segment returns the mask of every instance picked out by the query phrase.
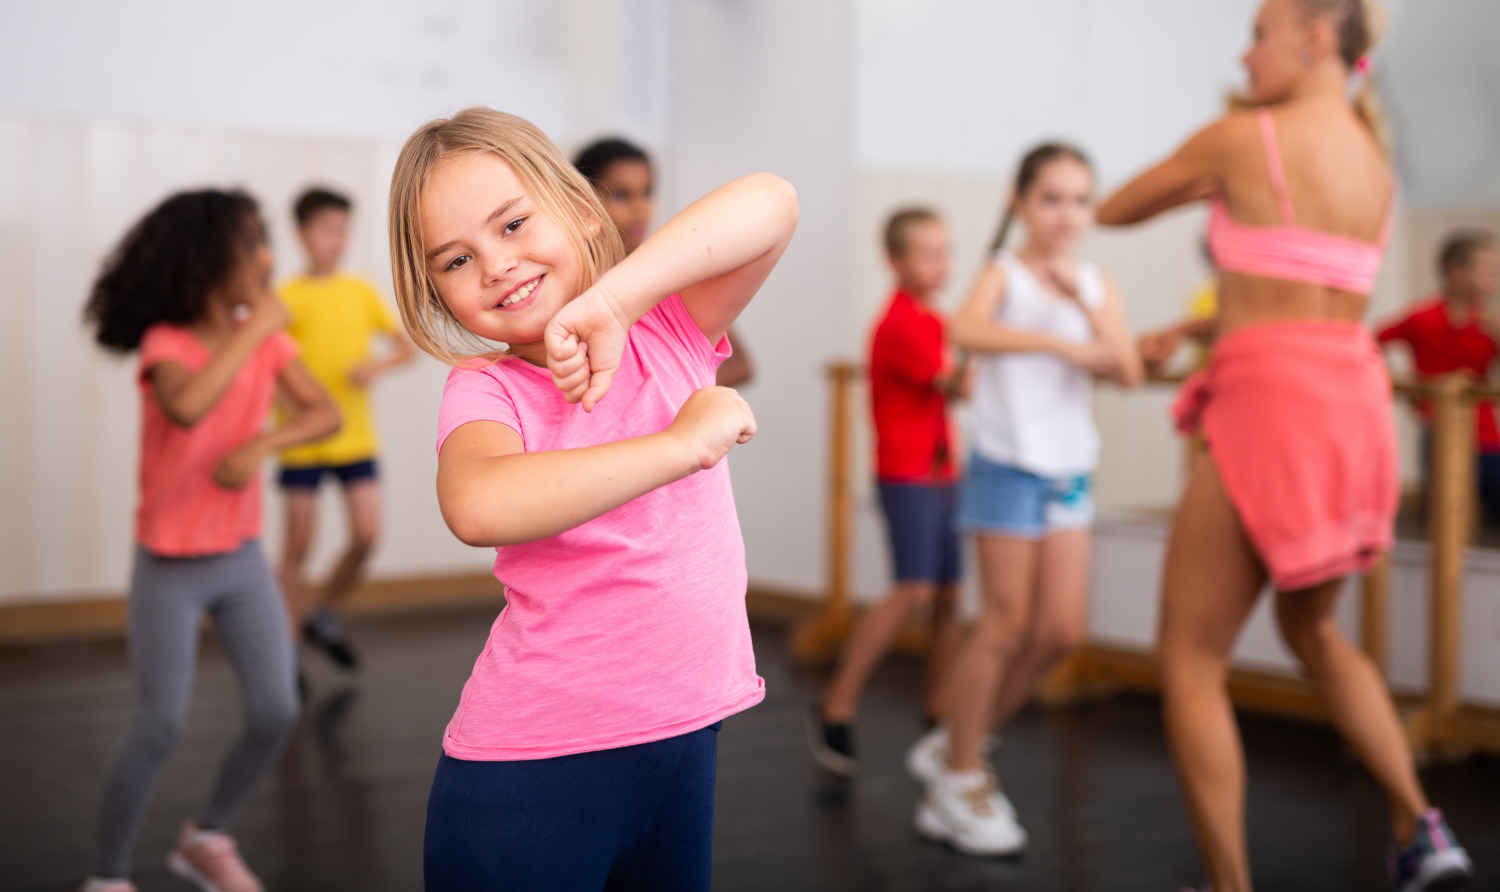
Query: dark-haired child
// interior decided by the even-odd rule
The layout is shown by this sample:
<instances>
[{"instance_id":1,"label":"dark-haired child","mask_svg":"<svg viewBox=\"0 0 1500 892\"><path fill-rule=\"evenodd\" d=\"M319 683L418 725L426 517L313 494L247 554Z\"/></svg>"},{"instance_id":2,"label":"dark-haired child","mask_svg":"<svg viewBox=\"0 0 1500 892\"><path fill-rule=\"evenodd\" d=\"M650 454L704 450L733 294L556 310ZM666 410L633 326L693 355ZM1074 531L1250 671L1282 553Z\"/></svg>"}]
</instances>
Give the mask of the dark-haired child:
<instances>
[{"instance_id":1,"label":"dark-haired child","mask_svg":"<svg viewBox=\"0 0 1500 892\"><path fill-rule=\"evenodd\" d=\"M1383 345L1402 341L1410 348L1417 374L1426 377L1464 371L1485 379L1497 358L1496 327L1485 315L1485 303L1500 288L1500 243L1493 234L1480 230L1461 230L1448 236L1439 254L1438 265L1442 281L1441 292L1417 302L1405 315L1382 326L1377 337ZM1490 521L1500 523L1500 432L1493 403L1475 402L1478 497ZM1430 430L1423 430L1424 492L1429 471ZM1431 423L1432 407L1425 400L1416 407L1425 426Z\"/></svg>"},{"instance_id":2,"label":"dark-haired child","mask_svg":"<svg viewBox=\"0 0 1500 892\"><path fill-rule=\"evenodd\" d=\"M287 332L299 343L303 363L333 398L344 421L340 431L333 436L283 451L279 483L286 500L286 528L280 575L292 625L307 607L304 567L312 539L318 488L325 473L337 479L343 491L350 528L350 539L302 628L303 637L344 669L356 669L358 660L345 634L341 617L342 607L359 582L375 544L379 527L378 445L369 394L370 385L387 370L412 360L416 352L372 283L339 269L346 246L352 205L345 196L318 187L303 193L294 206L299 238L307 258L306 273L281 285L280 294L292 316ZM384 356L373 355L371 346L382 335L389 343Z\"/></svg>"},{"instance_id":3,"label":"dark-haired child","mask_svg":"<svg viewBox=\"0 0 1500 892\"><path fill-rule=\"evenodd\" d=\"M847 642L837 671L808 716L808 741L817 762L835 773L851 775L858 769L853 727L865 683L905 622L925 608L933 612L926 709L930 722L939 718L939 696L956 647L958 632L956 605L961 574L960 540L954 525L956 465L953 460L947 402L960 389L964 371L946 348L944 315L933 305L949 274L948 230L935 212L922 208L908 208L891 215L885 230L886 257L896 279L896 289L875 328L870 348L869 387L875 429L878 488L892 552L894 589L860 617Z\"/></svg>"},{"instance_id":4,"label":"dark-haired child","mask_svg":"<svg viewBox=\"0 0 1500 892\"><path fill-rule=\"evenodd\" d=\"M338 413L329 397L296 358L296 346L282 331L288 313L269 286L272 261L255 201L243 193L206 191L174 195L153 210L126 235L95 284L86 311L101 345L119 354L139 350L142 438L135 558L128 601L130 651L136 698L129 732L106 781L95 876L85 882L84 892L133 892L128 877L134 847L154 782L182 728L191 691L201 618L207 613L238 677L245 721L219 772L212 795L197 820L185 823L168 863L173 871L210 891L259 892L261 885L242 863L227 832L254 788L277 757L297 718L294 668L281 595L258 542L260 515L259 465L274 450L327 435L339 427ZM265 429L274 394L292 408L280 427Z\"/></svg>"}]
</instances>

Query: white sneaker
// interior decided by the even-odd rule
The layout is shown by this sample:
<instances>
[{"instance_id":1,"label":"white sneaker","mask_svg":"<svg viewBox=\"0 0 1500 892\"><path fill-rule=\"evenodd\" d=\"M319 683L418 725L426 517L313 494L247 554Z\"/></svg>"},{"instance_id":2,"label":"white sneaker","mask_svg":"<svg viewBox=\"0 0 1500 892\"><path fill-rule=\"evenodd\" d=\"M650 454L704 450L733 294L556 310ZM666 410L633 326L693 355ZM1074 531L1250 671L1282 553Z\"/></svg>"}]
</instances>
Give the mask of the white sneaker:
<instances>
[{"instance_id":1,"label":"white sneaker","mask_svg":"<svg viewBox=\"0 0 1500 892\"><path fill-rule=\"evenodd\" d=\"M949 731L946 725L938 725L918 739L908 751L906 761L908 771L918 780L926 784L931 784L948 771L950 754ZM1006 795L999 790L998 781L993 781L998 807L1014 820L1018 817L1014 807ZM982 753L987 759L1000 744L1000 739L996 734L985 738L981 746ZM994 779L995 775L992 767L987 766L986 770Z\"/></svg>"},{"instance_id":2,"label":"white sneaker","mask_svg":"<svg viewBox=\"0 0 1500 892\"><path fill-rule=\"evenodd\" d=\"M946 725L939 724L921 736L909 749L906 758L906 765L910 774L924 784L931 784L946 770L949 754L949 732Z\"/></svg>"},{"instance_id":3,"label":"white sneaker","mask_svg":"<svg viewBox=\"0 0 1500 892\"><path fill-rule=\"evenodd\" d=\"M927 794L918 806L914 821L917 832L927 838L948 843L960 852L978 856L1000 856L1018 854L1026 848L1029 839L988 772L977 770L963 772L945 771L927 787Z\"/></svg>"},{"instance_id":4,"label":"white sneaker","mask_svg":"<svg viewBox=\"0 0 1500 892\"><path fill-rule=\"evenodd\" d=\"M106 879L95 877L86 879L79 892L136 892L136 886L127 880L121 879Z\"/></svg>"}]
</instances>

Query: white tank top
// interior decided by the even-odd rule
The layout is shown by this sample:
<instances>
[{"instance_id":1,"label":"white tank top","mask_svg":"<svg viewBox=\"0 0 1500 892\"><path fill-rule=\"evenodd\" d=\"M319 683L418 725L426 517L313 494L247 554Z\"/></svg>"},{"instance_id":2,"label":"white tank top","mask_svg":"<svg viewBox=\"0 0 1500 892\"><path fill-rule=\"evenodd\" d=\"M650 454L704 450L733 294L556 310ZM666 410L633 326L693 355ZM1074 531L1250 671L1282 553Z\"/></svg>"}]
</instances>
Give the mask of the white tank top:
<instances>
[{"instance_id":1,"label":"white tank top","mask_svg":"<svg viewBox=\"0 0 1500 892\"><path fill-rule=\"evenodd\" d=\"M1098 436L1092 413L1093 375L1051 353L1037 352L977 353L971 395L974 449L986 460L1015 467L1040 476L1056 478L1094 472L1098 457ZM1010 252L1000 251L994 261L1006 272L1006 294L995 321L1017 329L1048 334L1063 340L1085 343L1093 339L1093 330L1083 310L1071 300L1046 292L1031 271ZM1081 300L1091 308L1101 307L1105 299L1103 280L1096 266L1086 261L1078 261L1077 282Z\"/></svg>"}]
</instances>

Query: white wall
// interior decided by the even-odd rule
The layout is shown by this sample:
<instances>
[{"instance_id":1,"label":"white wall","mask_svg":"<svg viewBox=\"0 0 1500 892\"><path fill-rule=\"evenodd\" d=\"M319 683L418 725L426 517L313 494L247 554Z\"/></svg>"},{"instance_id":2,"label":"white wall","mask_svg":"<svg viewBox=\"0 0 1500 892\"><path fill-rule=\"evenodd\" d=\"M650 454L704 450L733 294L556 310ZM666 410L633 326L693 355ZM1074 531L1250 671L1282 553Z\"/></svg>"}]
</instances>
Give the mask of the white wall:
<instances>
[{"instance_id":1,"label":"white wall","mask_svg":"<svg viewBox=\"0 0 1500 892\"><path fill-rule=\"evenodd\" d=\"M848 7L840 0L808 4L792 0L769 0L753 3L694 2L682 4L673 25L678 35L674 100L676 156L666 179L677 196L695 196L736 175L763 168L787 177L798 189L801 212L798 232L775 272L736 328L756 365L756 378L744 392L757 415L760 434L731 456L736 496L745 533L750 576L755 582L807 591L820 589L823 580L826 408L821 369L827 360L852 350L850 259L847 235L852 205L849 128Z\"/></svg>"}]
</instances>

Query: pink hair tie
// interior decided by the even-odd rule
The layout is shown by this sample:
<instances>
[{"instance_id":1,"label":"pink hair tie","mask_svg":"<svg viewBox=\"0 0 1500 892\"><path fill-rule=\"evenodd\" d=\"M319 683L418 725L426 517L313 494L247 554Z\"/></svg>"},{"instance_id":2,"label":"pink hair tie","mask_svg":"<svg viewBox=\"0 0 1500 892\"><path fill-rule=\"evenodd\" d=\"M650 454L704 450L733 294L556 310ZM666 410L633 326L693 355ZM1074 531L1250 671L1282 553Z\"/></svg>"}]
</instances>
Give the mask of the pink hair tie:
<instances>
[{"instance_id":1,"label":"pink hair tie","mask_svg":"<svg viewBox=\"0 0 1500 892\"><path fill-rule=\"evenodd\" d=\"M1368 55L1360 57L1355 64L1355 70L1362 75L1368 75L1371 69L1372 65L1371 61Z\"/></svg>"}]
</instances>

